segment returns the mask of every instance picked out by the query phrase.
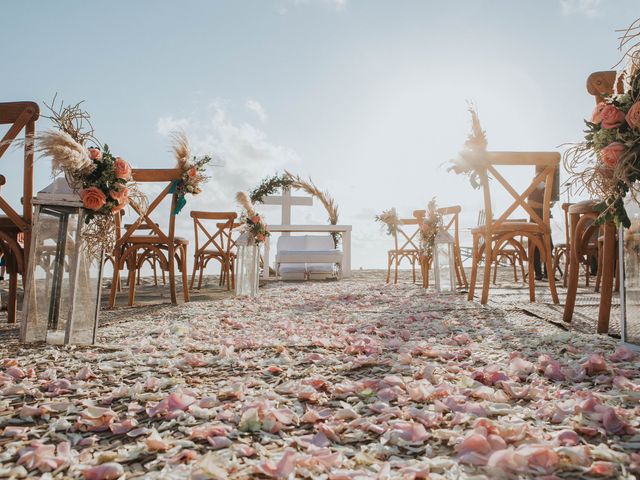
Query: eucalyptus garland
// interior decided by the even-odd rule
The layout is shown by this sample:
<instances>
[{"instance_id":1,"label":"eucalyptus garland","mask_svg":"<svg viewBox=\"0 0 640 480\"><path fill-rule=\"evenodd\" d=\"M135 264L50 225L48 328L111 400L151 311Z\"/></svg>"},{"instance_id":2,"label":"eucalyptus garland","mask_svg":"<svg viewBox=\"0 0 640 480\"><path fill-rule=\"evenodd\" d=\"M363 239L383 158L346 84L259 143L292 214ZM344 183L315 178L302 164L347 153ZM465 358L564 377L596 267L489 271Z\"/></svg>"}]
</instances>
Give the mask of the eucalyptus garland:
<instances>
[{"instance_id":1,"label":"eucalyptus garland","mask_svg":"<svg viewBox=\"0 0 640 480\"><path fill-rule=\"evenodd\" d=\"M264 178L257 187L250 192L249 196L252 203L263 203L263 199L267 196L272 195L284 189L290 188L292 184L292 180L287 175L279 174L272 175L274 176Z\"/></svg>"}]
</instances>

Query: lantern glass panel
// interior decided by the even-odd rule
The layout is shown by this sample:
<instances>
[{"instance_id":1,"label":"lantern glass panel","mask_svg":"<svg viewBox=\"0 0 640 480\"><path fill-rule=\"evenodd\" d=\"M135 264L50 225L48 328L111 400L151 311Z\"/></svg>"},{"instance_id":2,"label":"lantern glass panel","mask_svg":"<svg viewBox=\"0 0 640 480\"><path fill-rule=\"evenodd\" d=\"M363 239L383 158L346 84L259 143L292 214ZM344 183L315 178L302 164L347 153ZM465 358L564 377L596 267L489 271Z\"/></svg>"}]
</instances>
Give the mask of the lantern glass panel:
<instances>
[{"instance_id":1,"label":"lantern glass panel","mask_svg":"<svg viewBox=\"0 0 640 480\"><path fill-rule=\"evenodd\" d=\"M257 296L259 285L259 246L255 245L248 236L243 235L235 244L238 245L235 280L236 288L236 295Z\"/></svg>"},{"instance_id":2,"label":"lantern glass panel","mask_svg":"<svg viewBox=\"0 0 640 480\"><path fill-rule=\"evenodd\" d=\"M454 277L454 262L453 239L449 233L440 231L436 236L434 247L434 270L437 291L442 292L453 292L455 288Z\"/></svg>"},{"instance_id":3,"label":"lantern glass panel","mask_svg":"<svg viewBox=\"0 0 640 480\"><path fill-rule=\"evenodd\" d=\"M624 261L623 270L623 296L624 306L621 321L622 338L624 342L640 345L640 209L637 204L631 203L626 206L631 222L631 227L628 229L621 228L620 235L624 240L621 246L623 250L621 255Z\"/></svg>"},{"instance_id":4,"label":"lantern glass panel","mask_svg":"<svg viewBox=\"0 0 640 480\"><path fill-rule=\"evenodd\" d=\"M35 212L30 259L24 310L24 327L23 340L27 342L40 341L57 344L70 343L87 344L94 343L97 323L97 306L99 302L101 269L100 262L89 257L81 241L80 230L84 225L83 210L75 207L52 205L38 205Z\"/></svg>"}]
</instances>

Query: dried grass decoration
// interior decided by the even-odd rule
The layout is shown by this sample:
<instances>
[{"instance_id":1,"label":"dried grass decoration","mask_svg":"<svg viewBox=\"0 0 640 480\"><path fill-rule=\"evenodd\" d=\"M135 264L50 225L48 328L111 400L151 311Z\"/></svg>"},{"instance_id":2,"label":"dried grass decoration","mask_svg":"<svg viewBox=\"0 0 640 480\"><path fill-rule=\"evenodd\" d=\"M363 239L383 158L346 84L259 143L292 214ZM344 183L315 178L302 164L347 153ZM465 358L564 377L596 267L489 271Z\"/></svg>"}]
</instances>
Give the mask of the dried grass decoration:
<instances>
[{"instance_id":1,"label":"dried grass decoration","mask_svg":"<svg viewBox=\"0 0 640 480\"><path fill-rule=\"evenodd\" d=\"M267 225L259 214L255 210L247 192L238 192L236 195L236 199L242 208L243 211L240 217L240 222L244 224L244 232L248 233L252 240L252 242L258 245L264 242L270 235Z\"/></svg>"},{"instance_id":2,"label":"dried grass decoration","mask_svg":"<svg viewBox=\"0 0 640 480\"><path fill-rule=\"evenodd\" d=\"M435 197L428 203L425 218L420 230L420 246L421 254L429 259L433 257L433 254L436 236L440 228L442 228L443 222L442 216L438 211Z\"/></svg>"},{"instance_id":3,"label":"dried grass decoration","mask_svg":"<svg viewBox=\"0 0 640 480\"><path fill-rule=\"evenodd\" d=\"M468 110L471 116L471 125L472 129L465 142L463 150L459 153L457 158L451 161L448 171L453 171L457 174L463 174L468 176L470 183L475 190L480 187L479 177L474 166L476 162L477 157L487 151L487 143L486 133L482 128L477 110L473 103L468 103Z\"/></svg>"},{"instance_id":4,"label":"dried grass decoration","mask_svg":"<svg viewBox=\"0 0 640 480\"><path fill-rule=\"evenodd\" d=\"M116 240L114 214L125 208L132 198L136 198L137 203L146 204L146 198L139 192L131 178L131 167L124 159L112 155L107 144L102 146L95 137L89 114L81 108L81 103L66 106L62 100L57 108L55 96L52 104L47 106L51 113L50 119L57 129L44 132L36 136L36 151L51 158L53 175L64 174L69 184L79 195L86 210L86 226L83 230L82 237L90 255L98 257L102 250L110 252L113 248ZM86 147L86 143L93 143L93 147Z\"/></svg>"},{"instance_id":5,"label":"dried grass decoration","mask_svg":"<svg viewBox=\"0 0 640 480\"><path fill-rule=\"evenodd\" d=\"M382 223L386 227L386 231L387 235L394 235L397 231L399 221L395 207L383 212L375 217L375 221Z\"/></svg>"},{"instance_id":6,"label":"dried grass decoration","mask_svg":"<svg viewBox=\"0 0 640 480\"><path fill-rule=\"evenodd\" d=\"M580 185L579 191L585 190L592 196L602 200L596 207L600 214L596 223L612 221L629 229L630 221L624 206L624 200L629 192L637 202L640 189L637 182L640 178L640 94L639 45L636 41L625 54L627 64L621 76L622 93L603 95L603 101L597 104L590 119L585 121L586 128L584 141L571 146L564 154L565 168L572 174L571 183ZM621 38L620 49L624 48L640 35L638 19L625 32Z\"/></svg>"},{"instance_id":7,"label":"dried grass decoration","mask_svg":"<svg viewBox=\"0 0 640 480\"><path fill-rule=\"evenodd\" d=\"M172 148L176 161L176 167L181 173L181 179L174 182L170 193L176 193L176 204L174 212L177 216L186 204L186 194L198 195L202 190L201 185L210 178L204 174L206 166L213 158L209 155L205 155L199 158L191 155L188 139L184 132L173 132L172 137L173 143Z\"/></svg>"}]
</instances>

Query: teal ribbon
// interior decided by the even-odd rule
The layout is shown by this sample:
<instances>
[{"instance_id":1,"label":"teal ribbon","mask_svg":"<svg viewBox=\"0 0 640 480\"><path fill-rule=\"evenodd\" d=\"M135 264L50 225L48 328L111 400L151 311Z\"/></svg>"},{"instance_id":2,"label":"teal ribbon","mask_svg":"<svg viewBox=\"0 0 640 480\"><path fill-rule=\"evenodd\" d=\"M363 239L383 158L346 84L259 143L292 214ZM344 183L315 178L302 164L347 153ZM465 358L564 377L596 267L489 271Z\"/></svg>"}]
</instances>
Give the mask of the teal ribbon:
<instances>
[{"instance_id":1,"label":"teal ribbon","mask_svg":"<svg viewBox=\"0 0 640 480\"><path fill-rule=\"evenodd\" d=\"M174 210L174 215L178 215L187 203L185 196L186 195L182 195L177 197L176 206ZM172 182L172 185L169 191L172 194L176 192L178 185L180 181L176 180Z\"/></svg>"}]
</instances>

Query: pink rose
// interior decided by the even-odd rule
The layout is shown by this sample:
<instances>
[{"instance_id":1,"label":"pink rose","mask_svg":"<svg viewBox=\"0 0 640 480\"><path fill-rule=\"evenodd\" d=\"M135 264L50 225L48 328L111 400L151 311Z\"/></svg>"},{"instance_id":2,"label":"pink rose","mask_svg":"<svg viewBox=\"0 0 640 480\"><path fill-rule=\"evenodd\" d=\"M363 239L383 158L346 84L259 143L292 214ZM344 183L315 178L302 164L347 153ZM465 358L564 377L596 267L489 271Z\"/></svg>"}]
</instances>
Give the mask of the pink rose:
<instances>
[{"instance_id":1,"label":"pink rose","mask_svg":"<svg viewBox=\"0 0 640 480\"><path fill-rule=\"evenodd\" d=\"M122 187L117 190L110 190L110 197L118 203L112 210L114 213L119 211L125 208L129 201L128 196L129 191L126 187Z\"/></svg>"},{"instance_id":2,"label":"pink rose","mask_svg":"<svg viewBox=\"0 0 640 480\"><path fill-rule=\"evenodd\" d=\"M131 168L129 164L124 160L120 157L116 157L114 164L115 174L116 178L120 179L129 180L131 177Z\"/></svg>"},{"instance_id":3,"label":"pink rose","mask_svg":"<svg viewBox=\"0 0 640 480\"><path fill-rule=\"evenodd\" d=\"M591 122L597 124L598 124L602 121L601 114L603 108L607 105L603 102L599 102L596 106L594 110L593 110Z\"/></svg>"},{"instance_id":4,"label":"pink rose","mask_svg":"<svg viewBox=\"0 0 640 480\"><path fill-rule=\"evenodd\" d=\"M78 192L85 208L96 211L101 209L105 205L106 201L106 197L104 193L99 188L95 187L89 187Z\"/></svg>"},{"instance_id":5,"label":"pink rose","mask_svg":"<svg viewBox=\"0 0 640 480\"><path fill-rule=\"evenodd\" d=\"M612 105L606 105L601 109L600 115L602 120L601 124L603 128L609 129L618 127L624 122L625 118L625 113Z\"/></svg>"},{"instance_id":6,"label":"pink rose","mask_svg":"<svg viewBox=\"0 0 640 480\"><path fill-rule=\"evenodd\" d=\"M600 157L603 163L609 167L614 168L617 164L621 155L626 149L624 144L617 142L613 142L604 148L600 152Z\"/></svg>"},{"instance_id":7,"label":"pink rose","mask_svg":"<svg viewBox=\"0 0 640 480\"><path fill-rule=\"evenodd\" d=\"M195 167L193 167L189 169L188 172L187 171L189 177L192 178L196 177L197 173L197 171Z\"/></svg>"},{"instance_id":8,"label":"pink rose","mask_svg":"<svg viewBox=\"0 0 640 480\"><path fill-rule=\"evenodd\" d=\"M640 128L640 101L634 103L628 112L626 116L626 120L629 125L633 128Z\"/></svg>"},{"instance_id":9,"label":"pink rose","mask_svg":"<svg viewBox=\"0 0 640 480\"><path fill-rule=\"evenodd\" d=\"M102 152L97 148L89 148L89 156L91 160L98 161L102 160Z\"/></svg>"},{"instance_id":10,"label":"pink rose","mask_svg":"<svg viewBox=\"0 0 640 480\"><path fill-rule=\"evenodd\" d=\"M250 219L252 223L256 224L260 222L260 216L258 215L256 215Z\"/></svg>"}]
</instances>

